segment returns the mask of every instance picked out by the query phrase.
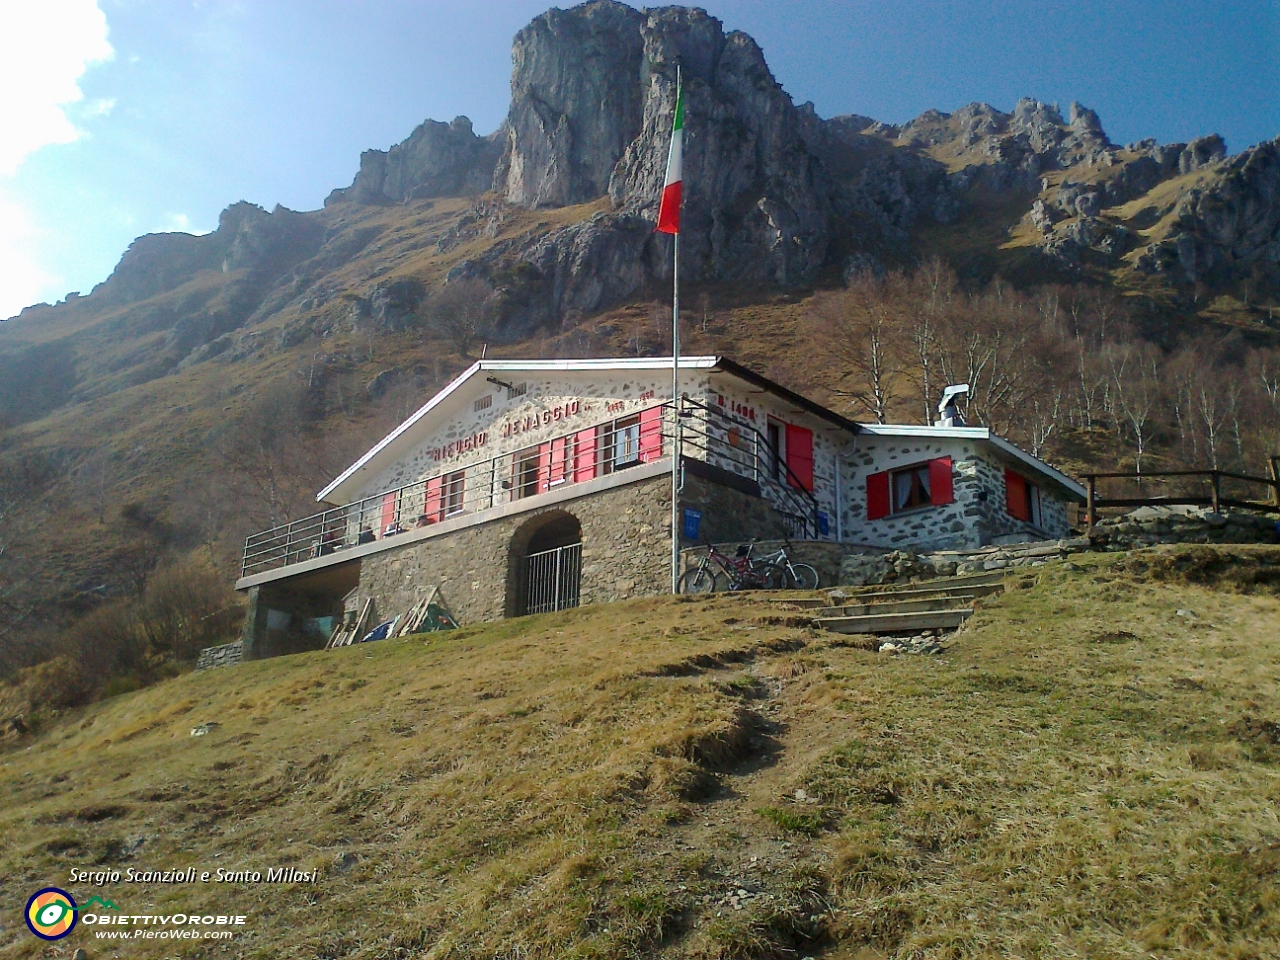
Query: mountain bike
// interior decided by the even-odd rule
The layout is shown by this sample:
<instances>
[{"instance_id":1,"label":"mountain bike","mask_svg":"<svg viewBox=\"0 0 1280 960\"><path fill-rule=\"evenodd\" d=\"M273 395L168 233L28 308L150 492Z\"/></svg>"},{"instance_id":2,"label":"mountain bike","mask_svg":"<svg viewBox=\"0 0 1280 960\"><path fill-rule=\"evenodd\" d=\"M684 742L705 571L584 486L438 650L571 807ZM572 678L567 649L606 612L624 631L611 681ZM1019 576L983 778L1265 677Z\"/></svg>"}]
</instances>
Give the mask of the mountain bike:
<instances>
[{"instance_id":1,"label":"mountain bike","mask_svg":"<svg viewBox=\"0 0 1280 960\"><path fill-rule=\"evenodd\" d=\"M702 558L699 565L685 572L678 582L678 592L685 594L707 594L722 590L766 589L770 586L767 576L756 567L751 556L753 542L738 546L735 557L730 557L708 542L707 552Z\"/></svg>"},{"instance_id":2,"label":"mountain bike","mask_svg":"<svg viewBox=\"0 0 1280 960\"><path fill-rule=\"evenodd\" d=\"M774 553L755 558L751 561L753 569L765 579L770 588L789 590L793 589L814 590L819 586L819 575L811 565L792 562L786 548L791 546L788 541L785 547L780 548Z\"/></svg>"}]
</instances>

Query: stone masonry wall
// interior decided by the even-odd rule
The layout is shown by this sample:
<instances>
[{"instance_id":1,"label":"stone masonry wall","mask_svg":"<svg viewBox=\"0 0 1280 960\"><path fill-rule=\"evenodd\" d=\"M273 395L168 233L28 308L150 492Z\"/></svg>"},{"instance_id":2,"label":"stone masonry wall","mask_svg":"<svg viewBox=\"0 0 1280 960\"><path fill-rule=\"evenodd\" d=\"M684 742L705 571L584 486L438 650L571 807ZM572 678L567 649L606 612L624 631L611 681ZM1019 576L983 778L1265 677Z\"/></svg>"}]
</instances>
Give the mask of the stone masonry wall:
<instances>
[{"instance_id":1,"label":"stone masonry wall","mask_svg":"<svg viewBox=\"0 0 1280 960\"><path fill-rule=\"evenodd\" d=\"M1095 529L1094 540L1096 548L1112 551L1131 549L1159 543L1197 543L1272 544L1280 542L1280 524L1275 516L1238 511L1215 514L1206 508L1157 506L1138 508L1123 516L1101 521Z\"/></svg>"},{"instance_id":2,"label":"stone masonry wall","mask_svg":"<svg viewBox=\"0 0 1280 960\"><path fill-rule=\"evenodd\" d=\"M582 533L581 604L598 603L668 592L670 585L670 479L660 476L574 499L516 516L479 524L413 544L363 558L359 591L347 603L359 607L366 597L374 597L374 624L406 611L433 585L439 584L443 602L461 623L493 620L514 614L519 607L520 569L529 535L549 520L569 513L579 521ZM763 499L687 474L680 504L703 511L701 537L721 541L779 537L785 530L781 519Z\"/></svg>"},{"instance_id":3,"label":"stone masonry wall","mask_svg":"<svg viewBox=\"0 0 1280 960\"><path fill-rule=\"evenodd\" d=\"M770 456L754 431L767 435L768 420L804 427L813 431L813 496L819 507L830 519L828 536L834 540L838 507L836 475L842 460L850 456L861 439L810 413L798 410L781 398L757 389L751 389L738 378L728 374L712 374L711 389L701 401L717 409L722 416L705 417L702 425L713 438L710 462L735 472L743 473L745 464L759 457L758 470L763 474L771 469ZM773 483L762 482L762 492L766 499L776 500L781 510L792 510L791 497L778 497ZM739 443L731 457L728 452L734 446L728 432L738 427ZM781 482L784 487L788 483L784 474ZM785 429L781 438L785 446ZM748 472L750 479L759 479Z\"/></svg>"},{"instance_id":4,"label":"stone masonry wall","mask_svg":"<svg viewBox=\"0 0 1280 960\"><path fill-rule=\"evenodd\" d=\"M503 374L526 392L510 399L506 388L482 381L459 397L463 412L448 418L410 451L364 482L359 497L371 496L447 471L456 470L500 456L509 455L557 437L626 416L670 399L670 371L656 370L540 373L536 372ZM706 391L705 379L690 372L686 374L685 391ZM468 439L484 434L484 444L467 446ZM477 412L474 402L487 396L490 404Z\"/></svg>"},{"instance_id":5,"label":"stone masonry wall","mask_svg":"<svg viewBox=\"0 0 1280 960\"><path fill-rule=\"evenodd\" d=\"M712 481L697 477L686 471L680 506L699 510L702 514L697 544L709 541L716 543L743 542L755 536L764 540L781 538L786 535L785 523L764 498L736 490ZM696 541L688 540L687 545L692 546Z\"/></svg>"},{"instance_id":6,"label":"stone masonry wall","mask_svg":"<svg viewBox=\"0 0 1280 960\"><path fill-rule=\"evenodd\" d=\"M479 524L404 547L366 557L362 562L360 587L354 601L362 605L365 597L374 597L375 623L404 612L433 585L439 585L442 601L461 623L493 620L515 613L523 542L543 523L567 513L578 519L583 532L581 603L602 602L661 592L669 582L669 479L660 477L604 491L512 517Z\"/></svg>"},{"instance_id":7,"label":"stone masonry wall","mask_svg":"<svg viewBox=\"0 0 1280 960\"><path fill-rule=\"evenodd\" d=\"M1042 487L1042 528L1013 518L1007 512L1003 463L978 453L976 442L960 439L861 436L851 464L844 529L849 539L889 547L919 547L929 549L973 549L1000 539L1036 541L1062 538L1069 534L1066 503ZM953 460L953 504L924 507L872 521L866 519L867 478L873 474L909 466L947 455Z\"/></svg>"},{"instance_id":8,"label":"stone masonry wall","mask_svg":"<svg viewBox=\"0 0 1280 960\"><path fill-rule=\"evenodd\" d=\"M217 667L232 666L241 662L242 656L242 641L235 641L230 643L203 649L200 653L196 666L196 670L200 670Z\"/></svg>"}]
</instances>

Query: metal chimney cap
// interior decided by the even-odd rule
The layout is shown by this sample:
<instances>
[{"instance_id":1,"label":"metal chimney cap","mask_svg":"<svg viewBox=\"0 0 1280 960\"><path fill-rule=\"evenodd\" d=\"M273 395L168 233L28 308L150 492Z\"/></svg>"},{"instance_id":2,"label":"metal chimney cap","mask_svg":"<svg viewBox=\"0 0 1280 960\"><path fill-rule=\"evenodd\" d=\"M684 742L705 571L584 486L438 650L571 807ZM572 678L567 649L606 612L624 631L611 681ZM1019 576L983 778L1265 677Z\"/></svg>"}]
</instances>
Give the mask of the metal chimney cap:
<instances>
[{"instance_id":1,"label":"metal chimney cap","mask_svg":"<svg viewBox=\"0 0 1280 960\"><path fill-rule=\"evenodd\" d=\"M962 395L967 395L970 391L970 384L959 384L957 385L950 385L945 388L938 406L939 420L935 422L934 426L963 426L963 421L959 416L955 406L955 398Z\"/></svg>"}]
</instances>

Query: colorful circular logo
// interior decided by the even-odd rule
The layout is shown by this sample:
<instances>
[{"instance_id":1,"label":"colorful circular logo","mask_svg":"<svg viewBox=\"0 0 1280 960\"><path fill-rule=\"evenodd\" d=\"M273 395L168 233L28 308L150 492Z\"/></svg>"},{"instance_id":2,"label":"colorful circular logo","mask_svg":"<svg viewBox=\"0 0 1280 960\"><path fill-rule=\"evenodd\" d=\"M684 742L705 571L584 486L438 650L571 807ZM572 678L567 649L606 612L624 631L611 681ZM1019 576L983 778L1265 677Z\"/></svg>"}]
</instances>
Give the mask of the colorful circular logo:
<instances>
[{"instance_id":1,"label":"colorful circular logo","mask_svg":"<svg viewBox=\"0 0 1280 960\"><path fill-rule=\"evenodd\" d=\"M36 892L28 902L25 915L27 924L32 933L41 939L53 941L66 937L74 928L77 922L77 906L70 894L58 888L50 887Z\"/></svg>"}]
</instances>

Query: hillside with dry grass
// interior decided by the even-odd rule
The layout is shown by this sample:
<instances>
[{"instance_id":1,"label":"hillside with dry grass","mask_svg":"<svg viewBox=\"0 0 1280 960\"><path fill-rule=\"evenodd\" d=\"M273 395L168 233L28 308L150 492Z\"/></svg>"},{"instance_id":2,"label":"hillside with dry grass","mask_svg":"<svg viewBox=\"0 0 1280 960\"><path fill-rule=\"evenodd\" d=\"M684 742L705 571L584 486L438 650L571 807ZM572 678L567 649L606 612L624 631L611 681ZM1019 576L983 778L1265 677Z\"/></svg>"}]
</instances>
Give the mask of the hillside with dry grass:
<instances>
[{"instance_id":1,"label":"hillside with dry grass","mask_svg":"<svg viewBox=\"0 0 1280 960\"><path fill-rule=\"evenodd\" d=\"M104 948L83 924L66 944L96 957L793 957L1266 957L1280 952L1279 691L1279 553L1267 548L1162 548L1123 555L1087 556L1010 576L1008 593L987 601L938 657L878 655L856 638L818 633L770 603L737 596L640 600L268 661L178 679L45 720L32 732L8 735L0 761L0 956L47 956L23 928L18 908L32 891L79 869L319 870L314 884L71 885L74 896L104 895L127 913L240 912L249 918L235 942L176 946L144 941Z\"/></svg>"},{"instance_id":2,"label":"hillside with dry grass","mask_svg":"<svg viewBox=\"0 0 1280 960\"><path fill-rule=\"evenodd\" d=\"M1274 314L1277 148L1272 142L1230 156L1215 135L1181 144L1111 144L1092 110L1020 100L1009 113L979 103L894 126L855 116L821 118L781 90L755 42L700 11L674 7L644 15L622 4L598 0L540 16L516 37L511 114L499 133L479 138L466 119L421 125L401 144L363 154L355 181L312 212L232 203L211 235L159 234L138 238L104 284L0 323L0 683L54 657L81 660L89 616L121 624L157 570L201 565L229 586L247 533L313 513L317 491L484 351L491 357L657 356L669 350L669 238L652 231L674 96L675 43L726 61L715 72L685 72L690 111L682 342L687 353L723 353L855 419L927 422L945 382L974 385L967 414L1066 469L1216 467L1257 475L1280 446L1280 351ZM566 125L610 134L555 144L539 141L538 104L556 104ZM107 666L102 676L132 685L167 671L136 666L171 656L165 646ZM639 59L646 48L653 62L632 72L602 50ZM601 117L599 102L644 104Z\"/></svg>"}]
</instances>

